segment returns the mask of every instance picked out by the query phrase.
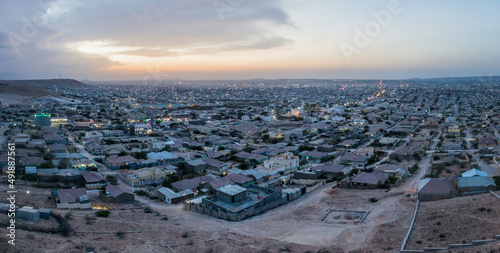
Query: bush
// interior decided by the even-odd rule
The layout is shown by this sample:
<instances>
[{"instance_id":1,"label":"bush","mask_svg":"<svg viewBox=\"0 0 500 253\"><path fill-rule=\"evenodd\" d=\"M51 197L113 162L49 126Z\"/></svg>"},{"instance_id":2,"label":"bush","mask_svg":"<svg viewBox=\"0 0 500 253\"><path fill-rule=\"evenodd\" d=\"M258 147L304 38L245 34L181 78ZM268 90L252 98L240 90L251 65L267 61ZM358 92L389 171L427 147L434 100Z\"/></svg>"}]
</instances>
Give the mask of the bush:
<instances>
[{"instance_id":1,"label":"bush","mask_svg":"<svg viewBox=\"0 0 500 253\"><path fill-rule=\"evenodd\" d=\"M147 192L143 190L138 190L134 191L135 194L139 196L143 196L147 195Z\"/></svg>"},{"instance_id":2,"label":"bush","mask_svg":"<svg viewBox=\"0 0 500 253\"><path fill-rule=\"evenodd\" d=\"M111 212L107 210L97 210L99 211L95 211L97 212L95 213L97 217L103 217L105 218L109 216Z\"/></svg>"},{"instance_id":3,"label":"bush","mask_svg":"<svg viewBox=\"0 0 500 253\"><path fill-rule=\"evenodd\" d=\"M110 184L114 185L118 185L118 182L115 176L109 175L107 175L106 178Z\"/></svg>"},{"instance_id":4,"label":"bush","mask_svg":"<svg viewBox=\"0 0 500 253\"><path fill-rule=\"evenodd\" d=\"M409 168L409 173L412 174L416 172L419 168L418 164L414 164L413 166Z\"/></svg>"},{"instance_id":5,"label":"bush","mask_svg":"<svg viewBox=\"0 0 500 253\"><path fill-rule=\"evenodd\" d=\"M22 178L28 181L33 182L38 180L39 178L40 177L36 174L24 174Z\"/></svg>"},{"instance_id":6,"label":"bush","mask_svg":"<svg viewBox=\"0 0 500 253\"><path fill-rule=\"evenodd\" d=\"M153 209L151 207L147 206L148 207L144 208L144 212L147 213L153 213Z\"/></svg>"},{"instance_id":7,"label":"bush","mask_svg":"<svg viewBox=\"0 0 500 253\"><path fill-rule=\"evenodd\" d=\"M496 187L500 187L500 176L493 176L495 177L491 177L495 180L495 184L498 186Z\"/></svg>"},{"instance_id":8,"label":"bush","mask_svg":"<svg viewBox=\"0 0 500 253\"><path fill-rule=\"evenodd\" d=\"M126 234L122 231L118 231L116 234L118 238L119 237L121 239L123 239L125 235Z\"/></svg>"},{"instance_id":9,"label":"bush","mask_svg":"<svg viewBox=\"0 0 500 253\"><path fill-rule=\"evenodd\" d=\"M66 213L64 216L65 219L70 220L73 218L73 214L70 210L70 212Z\"/></svg>"}]
</instances>

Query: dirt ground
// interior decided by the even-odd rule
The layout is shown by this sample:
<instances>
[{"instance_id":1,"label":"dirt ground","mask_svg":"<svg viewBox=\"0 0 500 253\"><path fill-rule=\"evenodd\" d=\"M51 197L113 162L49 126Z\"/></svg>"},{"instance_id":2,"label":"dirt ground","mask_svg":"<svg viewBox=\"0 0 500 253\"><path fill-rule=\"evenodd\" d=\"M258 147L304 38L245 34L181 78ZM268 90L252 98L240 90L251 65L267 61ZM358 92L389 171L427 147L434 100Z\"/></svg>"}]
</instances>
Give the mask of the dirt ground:
<instances>
[{"instance_id":1,"label":"dirt ground","mask_svg":"<svg viewBox=\"0 0 500 253\"><path fill-rule=\"evenodd\" d=\"M327 185L299 199L255 217L237 223L217 219L205 215L183 210L181 205L168 205L161 202L151 206L156 212L145 214L143 206L117 205L108 218L96 218L88 224L86 216L95 217L95 210L73 210L69 222L76 232L69 237L59 235L17 230L17 248L8 248L8 252L84 252L88 251L101 252L170 252L227 252L291 252L315 252L322 249L332 252L345 252L367 248L371 248L370 243L374 234L379 230L378 226L390 222L394 222L401 226L408 224L407 219L400 219L407 213L411 213L413 203L401 204L401 197L406 203L415 201L400 194L391 194L382 190L331 189L331 185ZM36 189L31 186L18 186L17 205L22 206L26 205L49 208L56 212L64 214L69 210L58 210L50 198L50 189ZM357 224L349 217L342 222L330 222L320 221L319 219L329 208L371 211L362 224ZM1 184L0 199L6 199L5 185ZM36 225L46 223L50 226L56 226L55 221L40 221ZM400 243L402 236L398 235L395 244ZM0 243L5 243L7 237L2 237ZM377 202L373 203L372 198L381 198ZM117 231L122 231L125 235L119 235Z\"/></svg>"},{"instance_id":2,"label":"dirt ground","mask_svg":"<svg viewBox=\"0 0 500 253\"><path fill-rule=\"evenodd\" d=\"M182 205L170 205L158 202L152 202L148 204L155 212L145 214L143 205L118 205L114 206L109 217L91 219L88 223L86 216L95 217L95 210L72 210L73 217L69 221L75 232L68 237L56 234L47 234L22 230L17 230L17 247L7 247L5 235L0 237L0 252L169 252L296 252L361 252L397 252L407 231L416 202L413 193L418 181L416 177L389 191L379 190L334 189L328 184L296 200L257 216L238 222L231 222L210 217L206 215L183 210ZM64 214L70 211L56 209L48 189L37 189L31 186L18 186L19 192L17 202L20 207L26 205L49 208L58 213ZM318 219L329 209L371 211L362 224L355 223L356 217L346 217L344 212L331 212L323 222ZM493 206L488 206L487 199L479 203L477 198L478 208L484 206L487 210L478 212L482 215L498 215ZM6 185L0 183L0 200L6 198ZM57 222L51 221L39 221L36 225L56 226ZM448 211L454 205L462 206L459 201L448 205ZM0 228L0 234L6 234L5 228ZM423 203L423 211L428 203ZM412 248L416 240L412 240ZM433 202L430 206L440 202Z\"/></svg>"},{"instance_id":3,"label":"dirt ground","mask_svg":"<svg viewBox=\"0 0 500 253\"><path fill-rule=\"evenodd\" d=\"M444 168L440 169L439 165L433 165L432 170L432 174L438 176L436 177L445 178L451 178L454 176L459 176L463 173L471 169L472 168L469 163L465 164L465 162L463 165L453 164L450 163L448 166L443 163Z\"/></svg>"},{"instance_id":4,"label":"dirt ground","mask_svg":"<svg viewBox=\"0 0 500 253\"><path fill-rule=\"evenodd\" d=\"M426 202L421 202L414 229L407 245L407 249L423 249L423 247L443 247L452 244L470 243L472 240L493 239L500 234L500 221L498 218L500 215L500 200L489 193L480 194L438 201Z\"/></svg>"}]
</instances>

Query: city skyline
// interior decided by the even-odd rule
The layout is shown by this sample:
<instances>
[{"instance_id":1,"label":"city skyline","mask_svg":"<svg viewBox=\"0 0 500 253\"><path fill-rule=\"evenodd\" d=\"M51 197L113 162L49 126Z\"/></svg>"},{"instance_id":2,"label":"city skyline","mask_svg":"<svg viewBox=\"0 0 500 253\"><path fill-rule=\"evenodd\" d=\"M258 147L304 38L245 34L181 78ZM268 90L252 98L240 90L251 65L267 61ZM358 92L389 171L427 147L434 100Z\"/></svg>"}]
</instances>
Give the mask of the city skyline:
<instances>
[{"instance_id":1,"label":"city skyline","mask_svg":"<svg viewBox=\"0 0 500 253\"><path fill-rule=\"evenodd\" d=\"M354 3L319 1L192 1L185 3L170 1L152 1L128 2L100 1L80 3L72 1L58 0L35 3L28 1L2 3L0 31L0 79L28 79L62 77L96 80L140 80L145 78L170 79L177 78L195 80L203 79L302 78L329 79L394 79L462 76L490 76L499 74L495 68L500 62L500 52L493 50L500 22L494 12L500 4L491 2L479 5L461 1L447 1L430 4L425 1L363 1Z\"/></svg>"}]
</instances>

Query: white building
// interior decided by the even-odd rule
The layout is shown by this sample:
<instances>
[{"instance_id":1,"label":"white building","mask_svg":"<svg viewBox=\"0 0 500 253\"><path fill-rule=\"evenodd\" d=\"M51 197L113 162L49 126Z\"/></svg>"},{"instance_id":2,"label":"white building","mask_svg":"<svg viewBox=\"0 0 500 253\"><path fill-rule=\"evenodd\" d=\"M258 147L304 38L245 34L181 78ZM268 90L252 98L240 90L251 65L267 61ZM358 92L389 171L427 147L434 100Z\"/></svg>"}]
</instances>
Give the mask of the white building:
<instances>
[{"instance_id":1,"label":"white building","mask_svg":"<svg viewBox=\"0 0 500 253\"><path fill-rule=\"evenodd\" d=\"M299 167L299 158L291 153L290 152L286 152L277 156L271 158L271 159L267 160L261 165L256 168L268 174L273 171L282 171L284 172L296 169Z\"/></svg>"},{"instance_id":2,"label":"white building","mask_svg":"<svg viewBox=\"0 0 500 253\"><path fill-rule=\"evenodd\" d=\"M141 123L143 124L134 124L133 128L135 136L136 135L148 135L152 133L152 128L151 124L145 123Z\"/></svg>"}]
</instances>

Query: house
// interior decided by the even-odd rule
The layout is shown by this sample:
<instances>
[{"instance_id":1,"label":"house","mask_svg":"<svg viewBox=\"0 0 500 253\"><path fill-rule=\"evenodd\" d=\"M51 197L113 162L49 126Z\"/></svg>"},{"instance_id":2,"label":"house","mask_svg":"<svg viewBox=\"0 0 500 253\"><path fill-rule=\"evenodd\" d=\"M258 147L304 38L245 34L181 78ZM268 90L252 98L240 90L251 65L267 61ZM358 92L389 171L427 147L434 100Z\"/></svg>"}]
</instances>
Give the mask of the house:
<instances>
[{"instance_id":1,"label":"house","mask_svg":"<svg viewBox=\"0 0 500 253\"><path fill-rule=\"evenodd\" d=\"M353 139L347 139L349 140L345 140L338 144L337 145L338 147L343 148L354 148L358 145L358 141Z\"/></svg>"},{"instance_id":2,"label":"house","mask_svg":"<svg viewBox=\"0 0 500 253\"><path fill-rule=\"evenodd\" d=\"M314 151L307 151L303 152L300 154L302 159L305 160L307 160L313 162L318 162L322 160L320 159L327 157L328 155L328 153L321 152L313 150Z\"/></svg>"},{"instance_id":3,"label":"house","mask_svg":"<svg viewBox=\"0 0 500 253\"><path fill-rule=\"evenodd\" d=\"M318 146L317 151L321 152L330 153L335 151L336 149L336 147L332 145L325 144L323 145Z\"/></svg>"},{"instance_id":4,"label":"house","mask_svg":"<svg viewBox=\"0 0 500 253\"><path fill-rule=\"evenodd\" d=\"M477 176L482 177L487 177L488 175L487 173L477 169L472 169L467 171L463 173L462 172L462 177L473 177Z\"/></svg>"},{"instance_id":5,"label":"house","mask_svg":"<svg viewBox=\"0 0 500 253\"><path fill-rule=\"evenodd\" d=\"M203 176L199 176L201 177L198 177L190 179L186 179L182 180L172 183L172 188L174 188L176 190L180 191L188 189L194 189L198 188L206 183L209 178L210 177Z\"/></svg>"},{"instance_id":6,"label":"house","mask_svg":"<svg viewBox=\"0 0 500 253\"><path fill-rule=\"evenodd\" d=\"M83 159L79 159L73 160L71 162L71 166L74 168L82 169L86 169L90 167L97 167L96 163L94 161L84 158Z\"/></svg>"},{"instance_id":7,"label":"house","mask_svg":"<svg viewBox=\"0 0 500 253\"><path fill-rule=\"evenodd\" d=\"M89 138L91 137L98 138L102 138L103 136L102 132L98 131L87 131L89 132L85 132L85 138Z\"/></svg>"},{"instance_id":8,"label":"house","mask_svg":"<svg viewBox=\"0 0 500 253\"><path fill-rule=\"evenodd\" d=\"M267 157L263 155L250 153L243 151L233 155L241 161L250 162L253 160L254 160L258 163L265 161L267 158Z\"/></svg>"},{"instance_id":9,"label":"house","mask_svg":"<svg viewBox=\"0 0 500 253\"><path fill-rule=\"evenodd\" d=\"M38 222L40 219L40 211L32 207L26 206L23 207L16 210L16 218L33 222Z\"/></svg>"},{"instance_id":10,"label":"house","mask_svg":"<svg viewBox=\"0 0 500 253\"><path fill-rule=\"evenodd\" d=\"M161 188L157 190L159 199L166 202L170 204L176 204L185 200L193 197L194 195L193 191L191 189L187 189L179 192L176 192L169 188L163 187L161 187Z\"/></svg>"},{"instance_id":11,"label":"house","mask_svg":"<svg viewBox=\"0 0 500 253\"><path fill-rule=\"evenodd\" d=\"M347 154L342 157L340 161L346 163L350 164L355 167L361 168L365 168L364 167L367 162L369 158L368 157L363 155Z\"/></svg>"},{"instance_id":12,"label":"house","mask_svg":"<svg viewBox=\"0 0 500 253\"><path fill-rule=\"evenodd\" d=\"M177 155L170 152L164 151L160 152L152 152L147 154L147 157L150 159L154 159L159 161L161 165L166 164L173 164L178 163L183 161L184 159Z\"/></svg>"},{"instance_id":13,"label":"house","mask_svg":"<svg viewBox=\"0 0 500 253\"><path fill-rule=\"evenodd\" d=\"M86 188L90 190L93 189L100 189L104 188L107 184L107 182L105 178L98 172L92 171L83 171L81 172L80 172L83 178Z\"/></svg>"},{"instance_id":14,"label":"house","mask_svg":"<svg viewBox=\"0 0 500 253\"><path fill-rule=\"evenodd\" d=\"M34 166L38 166L45 162L46 162L43 158L39 157L21 157L19 160L19 165L23 166L27 166L31 165Z\"/></svg>"},{"instance_id":15,"label":"house","mask_svg":"<svg viewBox=\"0 0 500 253\"><path fill-rule=\"evenodd\" d=\"M340 176L344 174L344 171L346 167L344 165L333 163L328 163L324 164L321 164L310 169L313 171L321 171L322 173L322 175L334 177Z\"/></svg>"},{"instance_id":16,"label":"house","mask_svg":"<svg viewBox=\"0 0 500 253\"><path fill-rule=\"evenodd\" d=\"M104 190L99 192L99 198L105 202L108 203L118 203L122 204L129 203L134 203L135 199L135 195L133 193L119 185L107 185L104 189Z\"/></svg>"},{"instance_id":17,"label":"house","mask_svg":"<svg viewBox=\"0 0 500 253\"><path fill-rule=\"evenodd\" d=\"M371 173L365 172L360 172L355 178L351 180L351 187L355 188L364 189L373 189L378 188L386 183L388 176L382 173L375 172Z\"/></svg>"},{"instance_id":18,"label":"house","mask_svg":"<svg viewBox=\"0 0 500 253\"><path fill-rule=\"evenodd\" d=\"M497 140L495 138L489 137L482 137L477 140L477 142L480 148L484 148L491 147L498 145Z\"/></svg>"},{"instance_id":19,"label":"house","mask_svg":"<svg viewBox=\"0 0 500 253\"><path fill-rule=\"evenodd\" d=\"M418 155L422 153L424 148L422 142L414 142L412 141L405 146L400 147L390 154L389 157L391 160L404 159L410 160L415 158L415 155Z\"/></svg>"},{"instance_id":20,"label":"house","mask_svg":"<svg viewBox=\"0 0 500 253\"><path fill-rule=\"evenodd\" d=\"M232 173L226 176L226 177L230 179L231 179L231 181L239 185L245 185L243 186L249 185L255 182L253 178L240 174Z\"/></svg>"},{"instance_id":21,"label":"house","mask_svg":"<svg viewBox=\"0 0 500 253\"><path fill-rule=\"evenodd\" d=\"M92 143L85 146L86 148L91 154L96 155L100 155L105 154L107 153L107 149L98 143Z\"/></svg>"},{"instance_id":22,"label":"house","mask_svg":"<svg viewBox=\"0 0 500 253\"><path fill-rule=\"evenodd\" d=\"M31 136L27 134L21 133L19 133L13 138L13 142L17 145L27 145L31 140Z\"/></svg>"},{"instance_id":23,"label":"house","mask_svg":"<svg viewBox=\"0 0 500 253\"><path fill-rule=\"evenodd\" d=\"M248 169L250 170L246 170L240 173L242 175L253 178L254 179L256 183L260 183L266 181L266 174L258 170L252 169Z\"/></svg>"},{"instance_id":24,"label":"house","mask_svg":"<svg viewBox=\"0 0 500 253\"><path fill-rule=\"evenodd\" d=\"M152 125L148 123L142 123L140 124L136 124L132 125L130 129L132 135L148 135L152 133Z\"/></svg>"},{"instance_id":25,"label":"house","mask_svg":"<svg viewBox=\"0 0 500 253\"><path fill-rule=\"evenodd\" d=\"M220 200L227 203L233 203L240 202L247 199L247 189L243 187L236 185L227 185L217 189L216 192L215 197Z\"/></svg>"},{"instance_id":26,"label":"house","mask_svg":"<svg viewBox=\"0 0 500 253\"><path fill-rule=\"evenodd\" d=\"M293 172L293 179L311 179L315 180L320 178L323 174L323 171L319 170L307 169L300 169Z\"/></svg>"},{"instance_id":27,"label":"house","mask_svg":"<svg viewBox=\"0 0 500 253\"><path fill-rule=\"evenodd\" d=\"M187 161L185 164L185 168L196 172L202 172L206 170L208 166L202 159L197 159L195 160Z\"/></svg>"},{"instance_id":28,"label":"house","mask_svg":"<svg viewBox=\"0 0 500 253\"><path fill-rule=\"evenodd\" d=\"M37 167L35 166L26 166L25 169L25 174L36 174L37 172Z\"/></svg>"},{"instance_id":29,"label":"house","mask_svg":"<svg viewBox=\"0 0 500 253\"><path fill-rule=\"evenodd\" d=\"M390 175L396 175L400 178L402 179L406 179L408 176L408 171L407 167L393 164L383 164L379 165L373 170L382 173L384 173Z\"/></svg>"},{"instance_id":30,"label":"house","mask_svg":"<svg viewBox=\"0 0 500 253\"><path fill-rule=\"evenodd\" d=\"M442 179L434 178L426 178L421 181L417 191L418 193L418 199L421 201L432 201L451 198L457 196L458 194L455 183L455 180Z\"/></svg>"},{"instance_id":31,"label":"house","mask_svg":"<svg viewBox=\"0 0 500 253\"><path fill-rule=\"evenodd\" d=\"M263 165L262 166L258 166L258 168L264 171L275 170L281 170L284 172L297 169L299 166L299 158L291 153L290 152L286 152L277 156L271 158L271 159L264 161Z\"/></svg>"},{"instance_id":32,"label":"house","mask_svg":"<svg viewBox=\"0 0 500 253\"><path fill-rule=\"evenodd\" d=\"M27 147L32 148L46 148L46 144L44 139L33 139L28 143Z\"/></svg>"},{"instance_id":33,"label":"house","mask_svg":"<svg viewBox=\"0 0 500 253\"><path fill-rule=\"evenodd\" d=\"M362 147L364 148L360 148L354 151L353 154L356 155L364 156L369 158L373 156L374 152L374 148L372 147Z\"/></svg>"},{"instance_id":34,"label":"house","mask_svg":"<svg viewBox=\"0 0 500 253\"><path fill-rule=\"evenodd\" d=\"M127 167L132 168L136 168L137 164L137 160L134 157L130 156L110 156L106 158L104 162L107 167L113 170L121 169L122 168Z\"/></svg>"},{"instance_id":35,"label":"house","mask_svg":"<svg viewBox=\"0 0 500 253\"><path fill-rule=\"evenodd\" d=\"M91 209L91 204L85 188L75 188L73 189L69 189L53 190L52 193L53 198L56 203L57 208L66 209Z\"/></svg>"},{"instance_id":36,"label":"house","mask_svg":"<svg viewBox=\"0 0 500 253\"><path fill-rule=\"evenodd\" d=\"M207 158L203 160L206 163L207 167L206 169L218 173L222 173L226 171L227 171L227 167L225 163L215 159L211 158Z\"/></svg>"},{"instance_id":37,"label":"house","mask_svg":"<svg viewBox=\"0 0 500 253\"><path fill-rule=\"evenodd\" d=\"M480 193L488 192L488 191L497 189L497 187L494 181L491 177L487 176L474 176L470 177L459 177L458 180L458 192L460 195L464 195Z\"/></svg>"},{"instance_id":38,"label":"house","mask_svg":"<svg viewBox=\"0 0 500 253\"><path fill-rule=\"evenodd\" d=\"M52 144L48 146L47 147L47 151L49 151L53 153L66 153L66 146L58 143L54 143L56 144Z\"/></svg>"},{"instance_id":39,"label":"house","mask_svg":"<svg viewBox=\"0 0 500 253\"><path fill-rule=\"evenodd\" d=\"M137 170L131 170L127 172L121 172L117 174L128 184L134 187L137 187L149 185L154 185L161 184L168 176L172 174L172 172L168 173L164 170L160 168L156 167L149 168L145 168Z\"/></svg>"},{"instance_id":40,"label":"house","mask_svg":"<svg viewBox=\"0 0 500 253\"><path fill-rule=\"evenodd\" d=\"M47 134L43 136L47 144L62 143L65 141L64 138L56 134Z\"/></svg>"}]
</instances>

